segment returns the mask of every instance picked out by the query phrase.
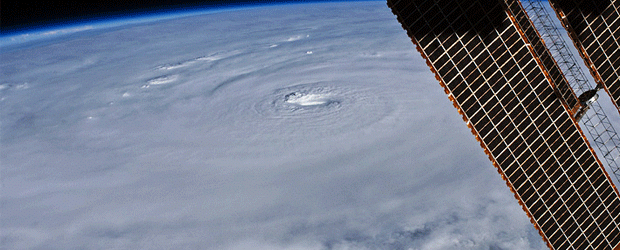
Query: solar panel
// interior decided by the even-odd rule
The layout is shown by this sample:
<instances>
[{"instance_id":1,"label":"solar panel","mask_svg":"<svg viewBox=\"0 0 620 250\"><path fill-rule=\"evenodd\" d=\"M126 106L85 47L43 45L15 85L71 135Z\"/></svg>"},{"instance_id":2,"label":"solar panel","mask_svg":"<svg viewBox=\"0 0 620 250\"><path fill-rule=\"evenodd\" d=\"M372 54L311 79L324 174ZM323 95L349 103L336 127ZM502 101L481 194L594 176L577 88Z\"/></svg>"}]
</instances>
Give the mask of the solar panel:
<instances>
[{"instance_id":1,"label":"solar panel","mask_svg":"<svg viewBox=\"0 0 620 250\"><path fill-rule=\"evenodd\" d=\"M563 78L525 13L518 0L469 0L465 1L437 0L388 0L388 5L410 37L464 120L550 248L555 249L609 249L620 244L620 200L618 193L572 116L574 92L562 88Z\"/></svg>"},{"instance_id":2,"label":"solar panel","mask_svg":"<svg viewBox=\"0 0 620 250\"><path fill-rule=\"evenodd\" d=\"M620 112L620 18L619 10L620 8L620 1L599 0L597 1L561 0L549 0L569 34L597 83L603 86L612 98L613 101Z\"/></svg>"},{"instance_id":3,"label":"solar panel","mask_svg":"<svg viewBox=\"0 0 620 250\"><path fill-rule=\"evenodd\" d=\"M509 5L511 14L511 18L515 18L515 21L521 29L526 39L533 48L533 51L541 62L541 65L552 80L551 82L561 98L570 109L572 114L576 113L581 104L570 85L562 73L557 64L538 33L536 29L532 24L528 16L520 4Z\"/></svg>"}]
</instances>

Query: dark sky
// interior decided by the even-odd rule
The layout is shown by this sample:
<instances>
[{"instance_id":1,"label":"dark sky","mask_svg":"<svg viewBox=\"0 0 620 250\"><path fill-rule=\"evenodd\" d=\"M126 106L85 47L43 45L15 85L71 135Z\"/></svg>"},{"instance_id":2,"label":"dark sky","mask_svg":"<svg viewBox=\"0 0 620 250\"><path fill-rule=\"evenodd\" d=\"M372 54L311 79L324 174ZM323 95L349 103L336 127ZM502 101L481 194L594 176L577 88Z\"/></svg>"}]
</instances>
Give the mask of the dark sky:
<instances>
[{"instance_id":1,"label":"dark sky","mask_svg":"<svg viewBox=\"0 0 620 250\"><path fill-rule=\"evenodd\" d=\"M132 12L151 12L164 9L189 8L202 6L209 7L259 3L263 4L283 2L311 2L300 0L274 0L270 1L260 0L232 0L227 1L223 0L180 0L176 1L170 0L152 0L148 1L140 0L105 0L77 1L46 1L24 0L3 0L1 3L0 25L3 32L10 32L16 30L63 22L92 18L110 15L121 15Z\"/></svg>"}]
</instances>

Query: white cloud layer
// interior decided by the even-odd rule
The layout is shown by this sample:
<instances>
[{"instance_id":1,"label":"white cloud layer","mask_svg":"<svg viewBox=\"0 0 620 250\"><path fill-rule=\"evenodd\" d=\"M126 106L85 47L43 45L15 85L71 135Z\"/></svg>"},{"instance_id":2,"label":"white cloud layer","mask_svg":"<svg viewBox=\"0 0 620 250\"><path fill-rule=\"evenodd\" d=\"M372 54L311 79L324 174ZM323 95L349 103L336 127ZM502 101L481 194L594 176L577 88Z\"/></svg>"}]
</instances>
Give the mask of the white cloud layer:
<instances>
[{"instance_id":1,"label":"white cloud layer","mask_svg":"<svg viewBox=\"0 0 620 250\"><path fill-rule=\"evenodd\" d=\"M382 1L278 6L211 14L96 31L45 44L1 51L0 70L2 169L2 247L14 249L546 249L543 241L457 113L396 20Z\"/></svg>"}]
</instances>

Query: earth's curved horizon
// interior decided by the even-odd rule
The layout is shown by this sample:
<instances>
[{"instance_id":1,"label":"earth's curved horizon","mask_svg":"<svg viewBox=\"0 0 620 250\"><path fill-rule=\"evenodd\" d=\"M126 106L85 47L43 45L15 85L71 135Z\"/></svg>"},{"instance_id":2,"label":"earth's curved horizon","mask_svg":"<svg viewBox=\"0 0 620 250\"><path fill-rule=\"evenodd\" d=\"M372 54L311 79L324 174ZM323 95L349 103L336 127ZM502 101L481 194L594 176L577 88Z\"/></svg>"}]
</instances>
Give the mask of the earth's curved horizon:
<instances>
[{"instance_id":1,"label":"earth's curved horizon","mask_svg":"<svg viewBox=\"0 0 620 250\"><path fill-rule=\"evenodd\" d=\"M268 5L108 26L83 22L89 31L61 27L54 38L1 43L0 77L2 190L1 203L2 248L12 249L546 249L544 242L468 129L384 1Z\"/></svg>"}]
</instances>

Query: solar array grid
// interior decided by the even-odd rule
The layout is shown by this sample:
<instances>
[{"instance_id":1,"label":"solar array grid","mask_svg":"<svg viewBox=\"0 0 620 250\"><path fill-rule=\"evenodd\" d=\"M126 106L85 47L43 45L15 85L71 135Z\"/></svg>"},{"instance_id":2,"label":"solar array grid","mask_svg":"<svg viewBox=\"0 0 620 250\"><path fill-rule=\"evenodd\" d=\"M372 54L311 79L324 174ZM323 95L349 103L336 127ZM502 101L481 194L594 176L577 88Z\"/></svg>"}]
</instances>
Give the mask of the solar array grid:
<instances>
[{"instance_id":1,"label":"solar array grid","mask_svg":"<svg viewBox=\"0 0 620 250\"><path fill-rule=\"evenodd\" d=\"M544 46L529 46L531 42L537 43L538 33L532 33L532 27L518 1L463 1L435 0L395 1L387 0L389 5L435 73L477 138L508 184L549 245L555 249L609 249L620 242L620 200L613 186L568 111L572 107L563 105L560 97L572 92L562 92L556 88L563 78L552 71L557 67Z\"/></svg>"},{"instance_id":2,"label":"solar array grid","mask_svg":"<svg viewBox=\"0 0 620 250\"><path fill-rule=\"evenodd\" d=\"M591 73L598 82L603 84L616 106L620 108L620 1L598 0L599 1L582 0L551 0L552 5L563 23L580 52L587 65L591 65Z\"/></svg>"},{"instance_id":3,"label":"solar array grid","mask_svg":"<svg viewBox=\"0 0 620 250\"><path fill-rule=\"evenodd\" d=\"M516 2L509 6L510 11L530 44L533 48L533 50L541 61L542 66L545 68L546 73L548 73L559 94L564 102L569 108L573 114L577 111L580 106L578 99L573 90L559 68L553 57L530 20L523 8Z\"/></svg>"}]
</instances>

